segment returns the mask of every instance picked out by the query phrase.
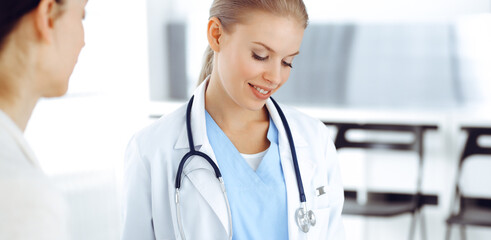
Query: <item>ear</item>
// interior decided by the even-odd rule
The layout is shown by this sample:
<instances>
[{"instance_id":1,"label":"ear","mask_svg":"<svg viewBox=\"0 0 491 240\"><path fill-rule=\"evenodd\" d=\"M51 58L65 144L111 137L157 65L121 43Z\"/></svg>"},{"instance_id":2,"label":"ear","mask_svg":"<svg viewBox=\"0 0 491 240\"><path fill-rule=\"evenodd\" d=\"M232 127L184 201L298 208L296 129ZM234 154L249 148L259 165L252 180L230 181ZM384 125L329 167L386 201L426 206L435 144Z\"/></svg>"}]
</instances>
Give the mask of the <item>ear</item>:
<instances>
[{"instance_id":1,"label":"ear","mask_svg":"<svg viewBox=\"0 0 491 240\"><path fill-rule=\"evenodd\" d=\"M38 36L42 41L51 42L53 41L53 34L54 22L56 15L57 5L55 0L40 0L39 5L33 10L35 26L35 29L38 34Z\"/></svg>"},{"instance_id":2,"label":"ear","mask_svg":"<svg viewBox=\"0 0 491 240\"><path fill-rule=\"evenodd\" d=\"M222 35L223 31L223 28L220 21L217 17L213 17L209 19L207 31L207 36L210 48L215 52L219 52L220 48L220 39Z\"/></svg>"}]
</instances>

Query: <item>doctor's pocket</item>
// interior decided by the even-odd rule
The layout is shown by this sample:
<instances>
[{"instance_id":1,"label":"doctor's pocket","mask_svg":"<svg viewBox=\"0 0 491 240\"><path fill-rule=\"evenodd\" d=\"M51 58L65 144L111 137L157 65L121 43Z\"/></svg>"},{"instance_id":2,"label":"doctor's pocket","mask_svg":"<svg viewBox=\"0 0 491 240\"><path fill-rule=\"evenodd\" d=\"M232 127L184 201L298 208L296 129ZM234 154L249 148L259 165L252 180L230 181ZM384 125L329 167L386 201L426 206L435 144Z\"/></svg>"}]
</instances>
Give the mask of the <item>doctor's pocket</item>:
<instances>
[{"instance_id":1,"label":"doctor's pocket","mask_svg":"<svg viewBox=\"0 0 491 240\"><path fill-rule=\"evenodd\" d=\"M313 210L314 213L316 218L316 222L315 226L311 227L309 234L307 234L307 239L311 240L318 239L324 239L328 236L329 230L329 224L331 208L327 203L327 206L319 206Z\"/></svg>"},{"instance_id":2,"label":"doctor's pocket","mask_svg":"<svg viewBox=\"0 0 491 240\"><path fill-rule=\"evenodd\" d=\"M313 211L315 215L316 219L316 225L311 228L312 233L308 234L308 239L325 239L332 234L330 232L335 230L330 228L336 223L329 222L333 220L331 219L340 220L340 218L333 218L332 214L340 214L338 208L342 207L342 204L344 196L344 192L340 189L333 186L326 185L325 187L320 187L316 188L316 193L313 198L314 198L313 205Z\"/></svg>"}]
</instances>

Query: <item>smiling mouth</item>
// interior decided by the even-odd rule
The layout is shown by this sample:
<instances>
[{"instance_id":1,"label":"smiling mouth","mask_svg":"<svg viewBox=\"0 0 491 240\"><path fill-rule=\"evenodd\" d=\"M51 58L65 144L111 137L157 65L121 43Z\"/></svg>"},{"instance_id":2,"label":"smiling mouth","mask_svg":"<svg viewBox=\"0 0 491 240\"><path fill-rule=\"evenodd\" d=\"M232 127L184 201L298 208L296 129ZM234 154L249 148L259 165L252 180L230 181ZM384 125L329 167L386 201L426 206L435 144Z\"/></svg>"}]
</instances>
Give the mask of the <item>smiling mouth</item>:
<instances>
[{"instance_id":1,"label":"smiling mouth","mask_svg":"<svg viewBox=\"0 0 491 240\"><path fill-rule=\"evenodd\" d=\"M249 83L249 85L253 87L255 89L260 93L266 95L270 92L270 91L263 89Z\"/></svg>"}]
</instances>

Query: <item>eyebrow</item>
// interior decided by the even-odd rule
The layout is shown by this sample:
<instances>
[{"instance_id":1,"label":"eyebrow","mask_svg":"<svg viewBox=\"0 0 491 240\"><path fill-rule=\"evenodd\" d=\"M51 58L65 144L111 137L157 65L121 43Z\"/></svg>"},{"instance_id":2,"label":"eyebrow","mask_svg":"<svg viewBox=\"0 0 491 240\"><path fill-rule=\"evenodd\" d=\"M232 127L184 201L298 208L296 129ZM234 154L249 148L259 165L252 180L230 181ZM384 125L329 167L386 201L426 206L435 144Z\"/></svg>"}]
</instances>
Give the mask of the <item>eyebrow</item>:
<instances>
[{"instance_id":1,"label":"eyebrow","mask_svg":"<svg viewBox=\"0 0 491 240\"><path fill-rule=\"evenodd\" d=\"M260 45L264 47L269 51L273 53L277 53L274 50L265 44L260 42L254 42L252 43ZM292 54L288 55L288 57L297 55L301 52L298 51Z\"/></svg>"}]
</instances>

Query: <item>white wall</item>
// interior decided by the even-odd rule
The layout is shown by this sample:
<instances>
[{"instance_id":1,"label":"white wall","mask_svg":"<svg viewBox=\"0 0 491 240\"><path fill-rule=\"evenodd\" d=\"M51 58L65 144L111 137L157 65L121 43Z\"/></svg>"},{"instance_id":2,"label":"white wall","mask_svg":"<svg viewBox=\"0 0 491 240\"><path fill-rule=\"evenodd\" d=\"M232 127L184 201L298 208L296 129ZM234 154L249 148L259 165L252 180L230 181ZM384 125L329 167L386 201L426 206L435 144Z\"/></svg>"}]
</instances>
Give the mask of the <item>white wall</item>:
<instances>
[{"instance_id":1,"label":"white wall","mask_svg":"<svg viewBox=\"0 0 491 240\"><path fill-rule=\"evenodd\" d=\"M462 15L491 12L491 3L487 0L435 0L431 1L421 0L372 0L368 1L358 0L305 0L310 15L313 20L342 20L365 21L417 21L440 20L450 20Z\"/></svg>"},{"instance_id":2,"label":"white wall","mask_svg":"<svg viewBox=\"0 0 491 240\"><path fill-rule=\"evenodd\" d=\"M484 14L461 17L456 22L458 37L456 43L460 50L458 53L460 60L460 76L463 80L462 91L468 97L467 101L472 105L491 106L491 71L489 67L491 64L491 14Z\"/></svg>"},{"instance_id":3,"label":"white wall","mask_svg":"<svg viewBox=\"0 0 491 240\"><path fill-rule=\"evenodd\" d=\"M437 0L433 1L419 0L373 0L369 1L359 0L304 0L312 22L344 22L367 23L374 22L383 23L406 22L449 22L454 21L464 16L491 12L491 2L487 0ZM168 21L184 20L188 21L188 44L187 57L188 67L187 71L190 91L194 87L201 68L204 49L207 45L205 34L209 7L212 1L208 0L147 0L148 4L150 61L151 97L155 100L162 100L168 97L165 91L168 80L165 70L168 60L165 54L165 34L162 29Z\"/></svg>"}]
</instances>

